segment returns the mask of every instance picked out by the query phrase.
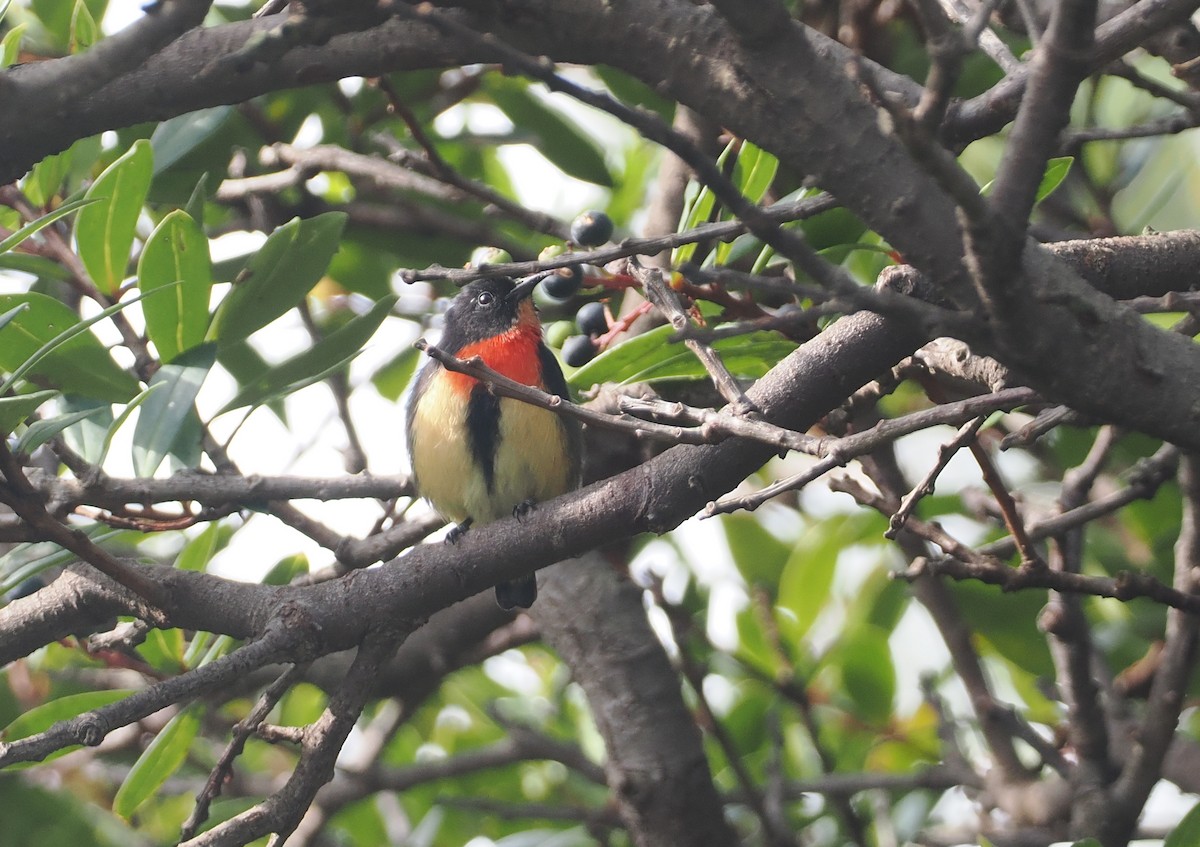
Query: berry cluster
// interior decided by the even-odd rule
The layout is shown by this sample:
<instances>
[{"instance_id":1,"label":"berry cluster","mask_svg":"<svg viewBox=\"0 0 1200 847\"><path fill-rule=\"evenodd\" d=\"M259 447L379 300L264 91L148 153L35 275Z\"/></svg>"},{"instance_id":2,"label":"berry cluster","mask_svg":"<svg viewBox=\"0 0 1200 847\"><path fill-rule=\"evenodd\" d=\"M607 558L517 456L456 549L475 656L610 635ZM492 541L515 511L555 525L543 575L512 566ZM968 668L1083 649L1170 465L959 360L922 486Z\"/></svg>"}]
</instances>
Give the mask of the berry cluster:
<instances>
[{"instance_id":1,"label":"berry cluster","mask_svg":"<svg viewBox=\"0 0 1200 847\"><path fill-rule=\"evenodd\" d=\"M608 277L603 272L589 266L573 264L559 269L543 280L534 293L534 301L550 314L569 315L574 307L575 318L573 322L561 320L547 326L546 341L553 347L561 347L563 361L573 367L580 367L592 359L598 351L597 340L610 330L610 319L605 303L598 300L582 300L581 291L590 285L594 286ZM592 210L580 214L572 223L569 242L546 247L539 255L539 261L550 261L576 247L592 248L604 245L611 239L615 228L612 219L602 211ZM479 247L471 254L471 266L494 265L511 262L512 258L507 252L495 247ZM584 301L575 308L577 300Z\"/></svg>"}]
</instances>

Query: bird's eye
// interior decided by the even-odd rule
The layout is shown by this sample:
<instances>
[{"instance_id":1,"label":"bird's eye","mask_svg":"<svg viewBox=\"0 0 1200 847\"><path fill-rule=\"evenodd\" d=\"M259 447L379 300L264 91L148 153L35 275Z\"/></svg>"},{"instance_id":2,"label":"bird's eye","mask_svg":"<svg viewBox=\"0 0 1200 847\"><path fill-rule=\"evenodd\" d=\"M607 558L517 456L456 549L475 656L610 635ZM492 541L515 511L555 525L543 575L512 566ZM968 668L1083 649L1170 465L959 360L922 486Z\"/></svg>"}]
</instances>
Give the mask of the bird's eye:
<instances>
[{"instance_id":1,"label":"bird's eye","mask_svg":"<svg viewBox=\"0 0 1200 847\"><path fill-rule=\"evenodd\" d=\"M489 306L493 304L495 300L495 296L491 292L485 291L478 294L475 301L481 306Z\"/></svg>"}]
</instances>

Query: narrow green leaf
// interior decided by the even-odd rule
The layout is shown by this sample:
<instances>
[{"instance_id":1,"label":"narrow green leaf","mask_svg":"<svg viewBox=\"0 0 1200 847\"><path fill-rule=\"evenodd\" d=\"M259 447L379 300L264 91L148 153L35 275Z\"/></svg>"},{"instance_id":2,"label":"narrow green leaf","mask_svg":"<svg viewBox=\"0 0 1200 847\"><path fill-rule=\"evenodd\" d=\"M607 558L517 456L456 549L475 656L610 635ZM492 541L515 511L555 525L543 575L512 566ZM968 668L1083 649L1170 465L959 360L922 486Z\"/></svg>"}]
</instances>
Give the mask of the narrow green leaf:
<instances>
[{"instance_id":1,"label":"narrow green leaf","mask_svg":"<svg viewBox=\"0 0 1200 847\"><path fill-rule=\"evenodd\" d=\"M51 543L44 542L17 545L0 559L0 574L3 578L0 582L0 595L5 594L17 587L27 579L53 567L60 567L78 559L75 554ZM82 530L94 543L103 544L125 536L139 535L126 530L110 530L103 525L94 524Z\"/></svg>"},{"instance_id":2,"label":"narrow green leaf","mask_svg":"<svg viewBox=\"0 0 1200 847\"><path fill-rule=\"evenodd\" d=\"M340 212L329 212L310 219L295 219L275 230L257 253L252 256L244 272L220 305L209 334L210 339L218 340L222 348L233 342L242 340L293 308L321 278L336 251L347 216Z\"/></svg>"},{"instance_id":3,"label":"narrow green leaf","mask_svg":"<svg viewBox=\"0 0 1200 847\"><path fill-rule=\"evenodd\" d=\"M572 374L568 380L569 384L577 389L582 389L606 382L622 382L626 375L641 369L645 363L661 360L676 353L666 342L673 332L672 327L664 325L634 337L602 353Z\"/></svg>"},{"instance_id":4,"label":"narrow green leaf","mask_svg":"<svg viewBox=\"0 0 1200 847\"><path fill-rule=\"evenodd\" d=\"M238 341L220 349L218 361L234 378L240 387L248 385L270 369L270 365L251 344L245 341ZM287 424L286 406L281 399L266 402L267 406L286 427Z\"/></svg>"},{"instance_id":5,"label":"narrow green leaf","mask_svg":"<svg viewBox=\"0 0 1200 847\"><path fill-rule=\"evenodd\" d=\"M153 156L149 141L139 138L127 152L115 161L99 176L86 193L87 198L97 198L101 201L82 210L76 221L76 240L80 257L91 278L103 293L114 295L123 280L134 238L135 228L152 178Z\"/></svg>"},{"instance_id":6,"label":"narrow green leaf","mask_svg":"<svg viewBox=\"0 0 1200 847\"><path fill-rule=\"evenodd\" d=\"M660 94L640 80L624 72L607 65L600 64L592 66L592 70L600 79L613 95L628 104L636 105L655 112L669 122L675 108L674 103Z\"/></svg>"},{"instance_id":7,"label":"narrow green leaf","mask_svg":"<svg viewBox=\"0 0 1200 847\"><path fill-rule=\"evenodd\" d=\"M153 174L157 175L167 170L205 141L222 126L234 111L233 106L221 105L177 116L159 124L149 140L154 154Z\"/></svg>"},{"instance_id":8,"label":"narrow green leaf","mask_svg":"<svg viewBox=\"0 0 1200 847\"><path fill-rule=\"evenodd\" d=\"M536 148L546 159L568 175L606 187L612 187L614 183L604 159L603 153L592 138L571 120L536 95L525 81L491 74L485 81L483 91L521 130L531 132L538 137Z\"/></svg>"},{"instance_id":9,"label":"narrow green leaf","mask_svg":"<svg viewBox=\"0 0 1200 847\"><path fill-rule=\"evenodd\" d=\"M1200 843L1200 804L1197 804L1186 814L1179 824L1167 837L1164 842L1163 847L1194 847Z\"/></svg>"},{"instance_id":10,"label":"narrow green leaf","mask_svg":"<svg viewBox=\"0 0 1200 847\"><path fill-rule=\"evenodd\" d=\"M165 388L165 384L160 382L149 386L132 399L115 419L110 422L103 436L98 457L94 459L93 463L99 466L103 466L116 434L135 410L152 394Z\"/></svg>"},{"instance_id":11,"label":"narrow green leaf","mask_svg":"<svg viewBox=\"0 0 1200 847\"><path fill-rule=\"evenodd\" d=\"M162 367L151 380L150 387L161 384L167 387L149 396L143 403L134 432L132 453L135 473L140 477L152 476L164 459L171 451L187 418L192 411L195 399L215 360L215 345L203 345L181 355L173 362Z\"/></svg>"},{"instance_id":12,"label":"narrow green leaf","mask_svg":"<svg viewBox=\"0 0 1200 847\"><path fill-rule=\"evenodd\" d=\"M1054 157L1049 159L1041 181L1038 188L1035 202L1039 203L1052 193L1067 178L1073 163L1073 157L1067 156L1065 157Z\"/></svg>"},{"instance_id":13,"label":"narrow green leaf","mask_svg":"<svg viewBox=\"0 0 1200 847\"><path fill-rule=\"evenodd\" d=\"M735 172L735 179L741 192L753 203L760 203L772 184L778 168L778 161L775 156L748 141L743 141L738 160L738 166Z\"/></svg>"},{"instance_id":14,"label":"narrow green leaf","mask_svg":"<svg viewBox=\"0 0 1200 847\"><path fill-rule=\"evenodd\" d=\"M0 295L0 309L10 309L21 303L29 306L6 326L4 344L0 346L0 368L9 372L9 376L0 386L0 394L5 393L28 374L31 381L48 384L69 393L115 402L124 402L137 391L137 381L113 361L105 347L87 329L93 324L136 302L136 298L112 306L86 321L81 321L67 306L52 298L36 292Z\"/></svg>"},{"instance_id":15,"label":"narrow green leaf","mask_svg":"<svg viewBox=\"0 0 1200 847\"><path fill-rule=\"evenodd\" d=\"M55 262L44 257L20 253L0 253L0 268L20 271L45 280L70 281L70 273L62 266Z\"/></svg>"},{"instance_id":16,"label":"narrow green leaf","mask_svg":"<svg viewBox=\"0 0 1200 847\"><path fill-rule=\"evenodd\" d=\"M70 29L70 53L76 53L81 52L92 46L100 38L100 31L96 21L84 0L77 0L72 15Z\"/></svg>"},{"instance_id":17,"label":"narrow green leaf","mask_svg":"<svg viewBox=\"0 0 1200 847\"><path fill-rule=\"evenodd\" d=\"M68 720L90 711L106 706L133 694L131 690L115 689L67 695L45 703L25 712L0 731L0 740L11 742L43 732L58 722ZM42 761L53 759L79 747L75 745L55 752Z\"/></svg>"},{"instance_id":18,"label":"narrow green leaf","mask_svg":"<svg viewBox=\"0 0 1200 847\"><path fill-rule=\"evenodd\" d=\"M19 314L28 308L28 304L22 303L0 315L0 329L2 329Z\"/></svg>"},{"instance_id":19,"label":"narrow green leaf","mask_svg":"<svg viewBox=\"0 0 1200 847\"><path fill-rule=\"evenodd\" d=\"M885 724L890 717L896 688L896 675L886 634L872 626L861 626L842 639L838 652L844 689L853 701L859 714L867 720L880 725Z\"/></svg>"},{"instance_id":20,"label":"narrow green leaf","mask_svg":"<svg viewBox=\"0 0 1200 847\"><path fill-rule=\"evenodd\" d=\"M1057 188L1067 177L1073 163L1073 157L1068 156L1064 157L1053 157L1048 160L1036 194L1035 204L1039 203ZM994 179L986 183L980 188L980 195L989 196L994 188Z\"/></svg>"},{"instance_id":21,"label":"narrow green leaf","mask_svg":"<svg viewBox=\"0 0 1200 847\"><path fill-rule=\"evenodd\" d=\"M605 382L628 383L672 379L704 379L708 374L693 353L682 343L669 343L667 339L674 333L670 326L662 326L621 344L605 352L572 374L567 381L572 386L580 390ZM756 332L743 336L719 340L712 346L733 375L744 378L758 378L796 348L794 343L771 332Z\"/></svg>"},{"instance_id":22,"label":"narrow green leaf","mask_svg":"<svg viewBox=\"0 0 1200 847\"><path fill-rule=\"evenodd\" d=\"M199 534L187 542L175 560L175 567L182 570L203 571L216 553L224 548L233 534L233 528L218 522L212 522Z\"/></svg>"},{"instance_id":23,"label":"narrow green leaf","mask_svg":"<svg viewBox=\"0 0 1200 847\"><path fill-rule=\"evenodd\" d=\"M379 393L388 400L395 402L399 399L410 382L420 360L420 352L415 348L409 347L401 351L372 376L372 382Z\"/></svg>"},{"instance_id":24,"label":"narrow green leaf","mask_svg":"<svg viewBox=\"0 0 1200 847\"><path fill-rule=\"evenodd\" d=\"M22 395L0 397L0 436L8 434L45 402L59 394L54 390L44 390Z\"/></svg>"},{"instance_id":25,"label":"narrow green leaf","mask_svg":"<svg viewBox=\"0 0 1200 847\"><path fill-rule=\"evenodd\" d=\"M198 224L202 225L205 205L208 199L209 193L208 187L209 175L206 171L201 176L195 185L184 209L188 216Z\"/></svg>"},{"instance_id":26,"label":"narrow green leaf","mask_svg":"<svg viewBox=\"0 0 1200 847\"><path fill-rule=\"evenodd\" d=\"M717 200L707 186L692 183L689 189L696 192L690 204L686 205L678 229L680 233L708 221ZM676 267L685 262L691 261L697 248L697 243L694 242L678 246L672 251L671 266ZM733 139L726 146L717 159L717 165L723 168L728 159L738 147L739 139Z\"/></svg>"},{"instance_id":27,"label":"narrow green leaf","mask_svg":"<svg viewBox=\"0 0 1200 847\"><path fill-rule=\"evenodd\" d=\"M309 572L310 568L307 556L301 553L297 553L283 558L271 568L262 580L263 584L272 585L289 585L295 577Z\"/></svg>"},{"instance_id":28,"label":"narrow green leaf","mask_svg":"<svg viewBox=\"0 0 1200 847\"><path fill-rule=\"evenodd\" d=\"M160 629L151 629L137 651L151 666L160 671L174 675L186 670L183 660L185 640L183 632L180 628Z\"/></svg>"},{"instance_id":29,"label":"narrow green leaf","mask_svg":"<svg viewBox=\"0 0 1200 847\"><path fill-rule=\"evenodd\" d=\"M69 448L93 465L101 465L104 461L108 439L114 420L111 403L75 395L65 395L59 403L60 410L64 412L94 410L95 414L66 429L62 435Z\"/></svg>"},{"instance_id":30,"label":"narrow green leaf","mask_svg":"<svg viewBox=\"0 0 1200 847\"><path fill-rule=\"evenodd\" d=\"M3 0L3 2L0 2L0 22L2 22L9 9L11 5L12 0Z\"/></svg>"},{"instance_id":31,"label":"narrow green leaf","mask_svg":"<svg viewBox=\"0 0 1200 847\"><path fill-rule=\"evenodd\" d=\"M780 625L793 643L799 643L829 600L839 552L848 543L845 534L839 531L845 517L834 517L814 525L805 532L792 552L780 575L778 604L786 614L780 615Z\"/></svg>"},{"instance_id":32,"label":"narrow green leaf","mask_svg":"<svg viewBox=\"0 0 1200 847\"><path fill-rule=\"evenodd\" d=\"M207 239L197 223L186 213L176 209L167 215L148 238L138 264L138 284L143 293L177 282L172 296L153 297L143 304L147 331L164 362L170 362L182 352L203 343L208 323L208 309L212 280L212 271Z\"/></svg>"},{"instance_id":33,"label":"narrow green leaf","mask_svg":"<svg viewBox=\"0 0 1200 847\"><path fill-rule=\"evenodd\" d=\"M723 515L721 521L732 557L739 571L749 586L764 588L773 591L779 579L780 574L791 553L791 546L778 538L763 526L759 518L744 514Z\"/></svg>"},{"instance_id":34,"label":"narrow green leaf","mask_svg":"<svg viewBox=\"0 0 1200 847\"><path fill-rule=\"evenodd\" d=\"M51 212L30 222L0 242L0 254L13 250L19 244L47 226L78 209L100 202L98 198L82 198L64 204Z\"/></svg>"},{"instance_id":35,"label":"narrow green leaf","mask_svg":"<svg viewBox=\"0 0 1200 847\"><path fill-rule=\"evenodd\" d=\"M19 55L20 45L23 34L28 27L28 23L21 23L9 30L0 42L0 68L7 68L15 63Z\"/></svg>"},{"instance_id":36,"label":"narrow green leaf","mask_svg":"<svg viewBox=\"0 0 1200 847\"><path fill-rule=\"evenodd\" d=\"M25 191L31 202L40 207L49 207L53 199L62 187L65 179L70 172L74 157L74 145L58 154L46 157L36 164L24 182Z\"/></svg>"},{"instance_id":37,"label":"narrow green leaf","mask_svg":"<svg viewBox=\"0 0 1200 847\"><path fill-rule=\"evenodd\" d=\"M118 790L113 802L113 812L128 820L136 809L160 788L166 780L182 766L200 727L201 707L193 704L176 714L152 741L134 764L125 780Z\"/></svg>"},{"instance_id":38,"label":"narrow green leaf","mask_svg":"<svg viewBox=\"0 0 1200 847\"><path fill-rule=\"evenodd\" d=\"M40 446L70 426L84 419L95 415L100 409L93 409L65 414L49 419L36 421L28 427L17 442L16 451L20 453L30 454Z\"/></svg>"},{"instance_id":39,"label":"narrow green leaf","mask_svg":"<svg viewBox=\"0 0 1200 847\"><path fill-rule=\"evenodd\" d=\"M378 301L367 313L355 318L322 340L313 347L273 367L243 387L219 414L248 405L257 405L293 392L320 379L343 366L358 353L386 318L397 296L390 295Z\"/></svg>"}]
</instances>

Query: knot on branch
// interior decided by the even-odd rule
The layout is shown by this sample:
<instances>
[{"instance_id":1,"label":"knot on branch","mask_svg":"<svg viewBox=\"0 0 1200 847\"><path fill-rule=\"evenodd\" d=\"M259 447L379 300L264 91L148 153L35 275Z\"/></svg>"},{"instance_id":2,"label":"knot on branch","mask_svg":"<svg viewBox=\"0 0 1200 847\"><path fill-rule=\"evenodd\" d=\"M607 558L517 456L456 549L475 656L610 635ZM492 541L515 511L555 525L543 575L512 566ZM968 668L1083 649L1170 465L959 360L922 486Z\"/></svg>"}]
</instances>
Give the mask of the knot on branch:
<instances>
[{"instance_id":1,"label":"knot on branch","mask_svg":"<svg viewBox=\"0 0 1200 847\"><path fill-rule=\"evenodd\" d=\"M72 721L71 732L75 739L83 746L96 747L101 743L110 731L109 722L95 712L88 712L79 716Z\"/></svg>"}]
</instances>

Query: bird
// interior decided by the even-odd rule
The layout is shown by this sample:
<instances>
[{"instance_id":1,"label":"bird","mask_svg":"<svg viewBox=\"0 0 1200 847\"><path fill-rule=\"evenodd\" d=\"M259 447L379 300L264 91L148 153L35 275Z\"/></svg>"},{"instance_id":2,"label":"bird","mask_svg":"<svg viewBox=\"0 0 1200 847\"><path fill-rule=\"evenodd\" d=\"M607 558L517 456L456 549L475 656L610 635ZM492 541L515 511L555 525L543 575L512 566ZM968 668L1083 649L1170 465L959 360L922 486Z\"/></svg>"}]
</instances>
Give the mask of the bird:
<instances>
[{"instance_id":1,"label":"bird","mask_svg":"<svg viewBox=\"0 0 1200 847\"><path fill-rule=\"evenodd\" d=\"M583 438L578 421L516 399L498 396L482 381L448 369L433 358L424 365L415 382L407 407L406 432L415 490L443 517L455 523L446 540L453 544L471 527L512 515L520 517L536 504L573 490L580 485ZM542 326L530 295L542 276L515 281L508 277L483 278L463 286L446 312L439 347L459 358L480 357L490 368L524 385L536 387L569 400L569 391L559 364L543 340ZM530 608L538 594L535 574L498 584L495 588L497 602L503 609Z\"/></svg>"}]
</instances>

